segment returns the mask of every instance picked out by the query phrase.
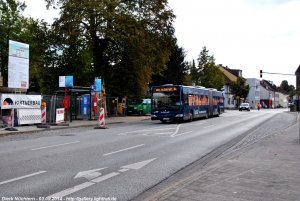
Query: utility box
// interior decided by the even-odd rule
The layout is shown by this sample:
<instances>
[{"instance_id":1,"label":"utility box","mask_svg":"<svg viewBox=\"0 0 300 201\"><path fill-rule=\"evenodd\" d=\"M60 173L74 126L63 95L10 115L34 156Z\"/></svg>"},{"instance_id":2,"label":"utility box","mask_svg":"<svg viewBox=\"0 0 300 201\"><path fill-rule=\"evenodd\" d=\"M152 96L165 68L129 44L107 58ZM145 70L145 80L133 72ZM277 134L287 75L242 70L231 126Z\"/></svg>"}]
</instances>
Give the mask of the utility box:
<instances>
[{"instance_id":1,"label":"utility box","mask_svg":"<svg viewBox=\"0 0 300 201\"><path fill-rule=\"evenodd\" d=\"M122 103L118 103L118 114L123 115L123 108Z\"/></svg>"}]
</instances>

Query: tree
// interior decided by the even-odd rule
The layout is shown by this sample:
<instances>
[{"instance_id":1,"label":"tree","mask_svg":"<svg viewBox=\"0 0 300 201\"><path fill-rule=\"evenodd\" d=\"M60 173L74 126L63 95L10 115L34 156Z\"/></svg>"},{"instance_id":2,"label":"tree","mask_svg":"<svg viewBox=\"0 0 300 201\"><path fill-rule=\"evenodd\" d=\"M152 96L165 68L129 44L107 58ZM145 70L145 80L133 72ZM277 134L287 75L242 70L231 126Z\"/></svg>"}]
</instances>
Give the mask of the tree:
<instances>
[{"instance_id":1,"label":"tree","mask_svg":"<svg viewBox=\"0 0 300 201\"><path fill-rule=\"evenodd\" d=\"M248 95L250 90L250 86L245 84L247 83L245 81L243 78L238 77L236 82L234 82L234 81L230 83L230 90L233 95L234 93L235 99L236 97L237 105L241 104L240 103L240 100L245 100Z\"/></svg>"},{"instance_id":2,"label":"tree","mask_svg":"<svg viewBox=\"0 0 300 201\"><path fill-rule=\"evenodd\" d=\"M210 52L205 48L207 47L203 47L203 49L200 53L199 57L198 58L198 67L197 71L198 75L196 73L194 76L195 81L196 85L200 85L209 88L214 88L218 90L222 89L225 83L224 76L223 74L215 64L215 60L213 54L211 57L208 53Z\"/></svg>"},{"instance_id":3,"label":"tree","mask_svg":"<svg viewBox=\"0 0 300 201\"><path fill-rule=\"evenodd\" d=\"M166 69L166 64L169 59L170 49L175 43L174 30L172 22L175 17L172 11L167 6L167 0L97 0L93 1L85 0L45 0L48 7L58 5L61 10L61 16L54 22L53 26L59 29L59 37L68 37L77 36L86 40L92 55L94 67L94 76L103 78L107 89L117 85L126 85L132 90L140 89L142 91L148 88L147 84L150 80L152 74L159 73ZM137 81L133 86L128 80L130 77L125 78L128 74L123 75L125 82L118 82L111 76L117 76L119 71L124 72L128 71L135 75ZM125 64L128 69L123 69ZM116 90L121 92L120 87Z\"/></svg>"},{"instance_id":4,"label":"tree","mask_svg":"<svg viewBox=\"0 0 300 201\"><path fill-rule=\"evenodd\" d=\"M3 77L3 85L7 87L8 77L8 50L9 46L8 41L11 40L15 40L21 42L23 40L19 37L19 33L22 31L21 20L22 19L20 13L22 13L26 7L25 3L15 0L0 0L0 11L2 11L0 21L0 62L1 74Z\"/></svg>"},{"instance_id":5,"label":"tree","mask_svg":"<svg viewBox=\"0 0 300 201\"><path fill-rule=\"evenodd\" d=\"M193 84L194 83L200 83L200 74L198 73L198 69L195 64L195 62L193 59L192 65L190 67L190 78Z\"/></svg>"},{"instance_id":6,"label":"tree","mask_svg":"<svg viewBox=\"0 0 300 201\"><path fill-rule=\"evenodd\" d=\"M162 72L161 75L157 75L157 74L152 76L152 85L173 84L178 84L187 85L188 83L188 79L187 77L189 68L188 67L188 63L184 61L185 57L185 52L183 48L178 46L179 45L175 45L171 50L171 53L170 58L168 63L167 61L167 69Z\"/></svg>"},{"instance_id":7,"label":"tree","mask_svg":"<svg viewBox=\"0 0 300 201\"><path fill-rule=\"evenodd\" d=\"M280 89L285 91L288 92L295 90L295 87L293 85L289 85L287 80L283 80L280 85Z\"/></svg>"}]
</instances>

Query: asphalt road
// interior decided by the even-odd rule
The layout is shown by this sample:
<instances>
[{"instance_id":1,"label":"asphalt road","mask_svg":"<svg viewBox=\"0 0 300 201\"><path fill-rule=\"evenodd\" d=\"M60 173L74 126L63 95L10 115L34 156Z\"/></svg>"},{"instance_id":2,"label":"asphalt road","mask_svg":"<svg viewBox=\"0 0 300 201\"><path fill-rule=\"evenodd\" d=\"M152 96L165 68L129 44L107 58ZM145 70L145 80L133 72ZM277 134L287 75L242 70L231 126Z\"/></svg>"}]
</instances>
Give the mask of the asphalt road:
<instances>
[{"instance_id":1,"label":"asphalt road","mask_svg":"<svg viewBox=\"0 0 300 201\"><path fill-rule=\"evenodd\" d=\"M51 131L46 131L42 133L36 133L34 138L23 139L11 141L7 140L10 136L0 139L0 194L3 201L8 201L12 198L24 198L31 200L46 200L50 197L59 198L50 200L100 200L105 198L109 200L129 200L142 193L192 163L207 155L219 147L252 129L264 122L273 118L279 114L286 111L286 109L271 109L269 110L253 110L249 112L229 111L218 117L179 124L175 123L169 123L163 124L157 121L146 121L135 123L110 126L109 129L82 128ZM45 138L45 132L49 134Z\"/></svg>"}]
</instances>

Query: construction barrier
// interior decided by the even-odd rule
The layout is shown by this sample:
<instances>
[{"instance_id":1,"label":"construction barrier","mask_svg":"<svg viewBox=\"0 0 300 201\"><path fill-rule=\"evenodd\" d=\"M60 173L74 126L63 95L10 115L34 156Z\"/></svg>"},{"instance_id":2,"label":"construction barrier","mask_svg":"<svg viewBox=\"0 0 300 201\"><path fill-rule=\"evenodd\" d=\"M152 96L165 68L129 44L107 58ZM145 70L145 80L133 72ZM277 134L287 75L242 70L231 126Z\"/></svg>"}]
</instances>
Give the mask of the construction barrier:
<instances>
[{"instance_id":1,"label":"construction barrier","mask_svg":"<svg viewBox=\"0 0 300 201\"><path fill-rule=\"evenodd\" d=\"M105 127L105 118L104 120L105 115L104 108L100 108L99 120L98 124L99 122L99 126L94 127L94 129L107 129L107 127Z\"/></svg>"},{"instance_id":2,"label":"construction barrier","mask_svg":"<svg viewBox=\"0 0 300 201\"><path fill-rule=\"evenodd\" d=\"M57 108L56 111L56 123L61 123L65 122L64 118L65 114L65 108Z\"/></svg>"},{"instance_id":3,"label":"construction barrier","mask_svg":"<svg viewBox=\"0 0 300 201\"><path fill-rule=\"evenodd\" d=\"M44 106L42 106L42 112L41 119L41 123L44 124L46 123L46 107Z\"/></svg>"},{"instance_id":4,"label":"construction barrier","mask_svg":"<svg viewBox=\"0 0 300 201\"><path fill-rule=\"evenodd\" d=\"M10 112L10 121L8 123L8 127L13 127L14 125L14 108L10 109L11 114Z\"/></svg>"},{"instance_id":5,"label":"construction barrier","mask_svg":"<svg viewBox=\"0 0 300 201\"><path fill-rule=\"evenodd\" d=\"M100 108L99 122L99 126L105 126L104 110L104 108Z\"/></svg>"}]
</instances>

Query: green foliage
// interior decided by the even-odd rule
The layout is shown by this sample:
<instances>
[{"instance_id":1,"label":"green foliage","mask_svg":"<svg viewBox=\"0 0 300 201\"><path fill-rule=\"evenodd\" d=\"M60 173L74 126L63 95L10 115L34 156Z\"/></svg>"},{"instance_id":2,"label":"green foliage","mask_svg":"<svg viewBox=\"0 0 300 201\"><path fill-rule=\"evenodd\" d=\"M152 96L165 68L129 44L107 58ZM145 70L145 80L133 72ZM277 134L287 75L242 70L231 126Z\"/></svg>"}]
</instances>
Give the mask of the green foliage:
<instances>
[{"instance_id":1,"label":"green foliage","mask_svg":"<svg viewBox=\"0 0 300 201\"><path fill-rule=\"evenodd\" d=\"M296 90L295 89L295 88L293 85L289 85L287 80L283 80L280 85L280 89L285 91L288 92Z\"/></svg>"},{"instance_id":2,"label":"green foliage","mask_svg":"<svg viewBox=\"0 0 300 201\"><path fill-rule=\"evenodd\" d=\"M152 85L174 84L176 84L188 85L187 78L189 68L188 67L188 63L184 61L185 57L185 52L183 48L178 46L179 45L175 45L171 50L171 53L170 58L168 63L167 61L167 69L162 72L161 75L157 75L157 74L152 76Z\"/></svg>"},{"instance_id":3,"label":"green foliage","mask_svg":"<svg viewBox=\"0 0 300 201\"><path fill-rule=\"evenodd\" d=\"M209 88L214 88L218 90L222 89L225 83L224 75L223 74L216 65L214 57L215 56L207 54L210 52L205 48L207 47L203 47L203 48L197 60L198 60L198 68L192 67L191 72L191 76L192 80L196 85L200 85Z\"/></svg>"},{"instance_id":4,"label":"green foliage","mask_svg":"<svg viewBox=\"0 0 300 201\"><path fill-rule=\"evenodd\" d=\"M238 77L236 82L234 82L234 81L230 83L230 88L231 92L236 98L238 105L240 104L240 100L245 100L248 95L250 90L250 86L248 85L246 85L246 83L244 79L240 77Z\"/></svg>"},{"instance_id":5,"label":"green foliage","mask_svg":"<svg viewBox=\"0 0 300 201\"><path fill-rule=\"evenodd\" d=\"M123 87L127 87L129 92L133 92L137 90L141 93L148 88L147 84L150 80L152 74L161 72L166 69L166 63L169 61L170 49L175 43L174 30L172 23L174 16L171 10L167 6L167 0L133 0L129 1L109 0L94 1L82 0L46 0L48 6L59 5L61 9L61 17L57 19L53 25L57 31L60 37L69 38L77 38L86 40L88 49L92 52L92 56L94 67L94 76L101 77L112 95L114 93L119 95L123 94ZM125 79L115 79L121 76ZM131 78L137 79L135 83ZM122 69L125 67L130 69Z\"/></svg>"},{"instance_id":6,"label":"green foliage","mask_svg":"<svg viewBox=\"0 0 300 201\"><path fill-rule=\"evenodd\" d=\"M23 42L22 37L21 39L20 34L22 31L23 26L22 25L22 18L20 13L22 13L26 7L25 3L23 2L12 0L0 0L0 11L2 11L0 21L0 63L1 73L3 77L3 82L7 87L8 66L8 53L9 43L8 45L9 40L13 40L21 42Z\"/></svg>"}]
</instances>

